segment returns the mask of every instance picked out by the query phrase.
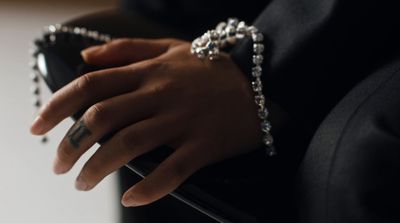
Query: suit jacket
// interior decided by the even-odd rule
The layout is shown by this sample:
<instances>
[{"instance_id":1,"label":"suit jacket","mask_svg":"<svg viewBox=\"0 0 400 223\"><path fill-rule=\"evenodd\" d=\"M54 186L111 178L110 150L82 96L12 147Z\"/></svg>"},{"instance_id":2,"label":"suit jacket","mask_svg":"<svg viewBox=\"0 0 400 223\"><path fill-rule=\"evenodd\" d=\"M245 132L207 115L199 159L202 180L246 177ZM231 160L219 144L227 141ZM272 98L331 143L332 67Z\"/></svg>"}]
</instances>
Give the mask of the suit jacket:
<instances>
[{"instance_id":1,"label":"suit jacket","mask_svg":"<svg viewBox=\"0 0 400 223\"><path fill-rule=\"evenodd\" d=\"M295 0L249 1L242 3L229 1L137 0L132 3L137 11L178 34L174 37L192 39L228 16L236 16L254 24L265 36L266 49L263 79L266 95L285 110L291 118L289 124L275 136L279 156L264 170L270 181L264 191L269 191L259 209L264 212L263 220L271 222L295 222L299 221L311 223L332 222L398 222L399 207L396 203L399 197L398 189L399 169L398 165L399 131L400 84L396 70L400 62L389 63L398 57L400 37L397 31L400 21L399 4L395 1L363 0ZM251 73L252 41L244 40L232 48L231 52L234 60L247 75ZM143 34L144 38L155 31L153 26ZM97 18L87 24L96 28ZM165 210L167 206L161 203L160 209ZM363 131L367 127L378 131Z\"/></svg>"},{"instance_id":2,"label":"suit jacket","mask_svg":"<svg viewBox=\"0 0 400 223\"><path fill-rule=\"evenodd\" d=\"M400 19L400 2L369 0L364 1L328 0L277 0L270 2L254 23L265 35L267 46L264 83L267 95L286 110L293 119L292 122L302 125L301 129L308 132L302 137L315 135L304 159L300 151L309 144L285 143L280 148L283 155L280 159L289 168L298 173L297 191L293 202L298 202L295 208L300 214L296 220L303 222L399 222L398 190L400 169L398 164L400 160L400 102L399 61L390 62L399 57L400 36L398 30ZM244 41L233 49L233 58L248 74L251 66L251 41ZM300 167L292 164L294 160L288 157L298 154L302 163ZM292 135L288 134L281 137L281 141L296 138ZM348 93L358 83L358 87Z\"/></svg>"}]
</instances>

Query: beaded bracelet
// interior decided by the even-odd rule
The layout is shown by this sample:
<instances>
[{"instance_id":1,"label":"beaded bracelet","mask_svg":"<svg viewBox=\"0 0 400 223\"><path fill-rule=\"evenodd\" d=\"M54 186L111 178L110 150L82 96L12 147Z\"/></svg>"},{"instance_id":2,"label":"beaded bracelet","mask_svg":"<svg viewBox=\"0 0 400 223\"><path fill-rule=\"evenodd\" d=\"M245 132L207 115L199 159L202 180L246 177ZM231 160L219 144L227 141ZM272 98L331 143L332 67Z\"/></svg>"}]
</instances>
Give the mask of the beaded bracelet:
<instances>
[{"instance_id":1,"label":"beaded bracelet","mask_svg":"<svg viewBox=\"0 0 400 223\"><path fill-rule=\"evenodd\" d=\"M264 51L263 36L255 26L247 26L244 21L239 21L235 18L229 18L227 22L222 22L218 24L214 30L210 30L192 42L191 53L196 55L200 59L208 58L210 60L218 59L220 50L229 44L234 45L237 41L246 37L250 37L253 41L253 50L254 54L252 60L254 66L252 68L252 83L251 81L252 88L255 94L255 102L258 108L258 115L261 120L261 129L263 133L263 142L266 147L266 155L271 156L276 155L276 151L273 145L273 138L270 132L272 127L270 122L268 120L269 112L265 105L265 97L262 92L263 86L261 79L262 71L262 67L261 65L264 59L262 54Z\"/></svg>"}]
</instances>

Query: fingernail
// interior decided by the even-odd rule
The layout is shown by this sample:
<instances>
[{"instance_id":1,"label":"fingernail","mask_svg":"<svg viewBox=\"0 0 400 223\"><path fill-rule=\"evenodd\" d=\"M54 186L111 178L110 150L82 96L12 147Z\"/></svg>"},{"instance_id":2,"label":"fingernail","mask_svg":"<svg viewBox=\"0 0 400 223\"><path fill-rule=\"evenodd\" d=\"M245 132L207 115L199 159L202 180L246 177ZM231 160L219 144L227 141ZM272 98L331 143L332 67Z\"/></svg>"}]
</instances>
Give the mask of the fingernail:
<instances>
[{"instance_id":1,"label":"fingernail","mask_svg":"<svg viewBox=\"0 0 400 223\"><path fill-rule=\"evenodd\" d=\"M30 130L32 134L36 135L40 135L44 133L45 128L45 124L46 124L42 117L40 116L36 117L36 118L31 126L31 129Z\"/></svg>"},{"instance_id":2,"label":"fingernail","mask_svg":"<svg viewBox=\"0 0 400 223\"><path fill-rule=\"evenodd\" d=\"M63 164L60 160L56 158L53 165L53 172L58 175L66 173L69 169L67 165Z\"/></svg>"},{"instance_id":3,"label":"fingernail","mask_svg":"<svg viewBox=\"0 0 400 223\"><path fill-rule=\"evenodd\" d=\"M135 201L132 197L133 196L123 196L122 200L121 201L122 205L125 207L135 207L140 205L136 202Z\"/></svg>"},{"instance_id":4,"label":"fingernail","mask_svg":"<svg viewBox=\"0 0 400 223\"><path fill-rule=\"evenodd\" d=\"M91 47L90 47L86 49L81 51L81 56L82 56L85 61L89 55L92 54L96 54L96 52L98 52L101 48L101 46L93 46Z\"/></svg>"},{"instance_id":5,"label":"fingernail","mask_svg":"<svg viewBox=\"0 0 400 223\"><path fill-rule=\"evenodd\" d=\"M85 181L82 176L78 176L78 177L75 182L75 185L76 189L80 191L84 191L88 190L88 185Z\"/></svg>"}]
</instances>

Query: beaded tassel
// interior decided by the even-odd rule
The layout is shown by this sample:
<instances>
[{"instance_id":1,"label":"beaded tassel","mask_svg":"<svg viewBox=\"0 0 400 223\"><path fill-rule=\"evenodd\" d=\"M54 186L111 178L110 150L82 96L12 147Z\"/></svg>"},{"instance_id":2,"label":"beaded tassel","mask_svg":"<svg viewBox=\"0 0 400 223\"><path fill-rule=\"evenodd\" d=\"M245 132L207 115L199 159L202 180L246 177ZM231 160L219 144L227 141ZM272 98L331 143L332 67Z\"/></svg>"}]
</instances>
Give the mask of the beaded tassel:
<instances>
[{"instance_id":1,"label":"beaded tassel","mask_svg":"<svg viewBox=\"0 0 400 223\"><path fill-rule=\"evenodd\" d=\"M31 51L32 61L30 62L30 66L32 70L30 76L31 82L32 80L31 92L33 96L33 105L37 112L42 105L41 88L40 89L41 80L43 75L40 70L38 64L38 57L40 53L39 46L43 45L43 41L49 41L50 44L54 44L57 40L57 34L63 33L78 36L85 38L91 39L98 42L103 43L108 42L112 40L111 36L107 34L102 34L97 31L87 29L83 27L71 27L58 24L45 27L43 31L44 40L35 40L35 48ZM44 136L40 139L42 143L46 143L48 140L48 136Z\"/></svg>"}]
</instances>

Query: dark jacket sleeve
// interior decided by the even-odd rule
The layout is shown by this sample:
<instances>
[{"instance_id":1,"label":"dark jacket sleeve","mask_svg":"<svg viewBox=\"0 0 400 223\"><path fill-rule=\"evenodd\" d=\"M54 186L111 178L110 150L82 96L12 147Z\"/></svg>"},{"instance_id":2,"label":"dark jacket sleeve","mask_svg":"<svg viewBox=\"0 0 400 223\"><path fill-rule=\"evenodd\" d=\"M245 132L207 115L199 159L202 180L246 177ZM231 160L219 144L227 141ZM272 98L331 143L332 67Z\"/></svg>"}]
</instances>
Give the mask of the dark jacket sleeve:
<instances>
[{"instance_id":1,"label":"dark jacket sleeve","mask_svg":"<svg viewBox=\"0 0 400 223\"><path fill-rule=\"evenodd\" d=\"M298 200L298 211L301 222L310 223L331 223L335 222L368 223L389 223L400 222L400 208L399 204L400 194L400 59L396 59L375 72L355 87L337 105L322 123L315 135L308 149L301 166L298 170L298 181L296 193Z\"/></svg>"},{"instance_id":2,"label":"dark jacket sleeve","mask_svg":"<svg viewBox=\"0 0 400 223\"><path fill-rule=\"evenodd\" d=\"M399 5L398 1L363 0L273 0L267 6L253 24L264 34L266 47L263 80L266 94L269 98L282 107L294 118L306 125L311 131L316 128L327 113L350 89L383 63L392 57L394 53L398 51L400 41L398 31L400 20ZM233 58L246 74L250 74L252 50L250 40L244 40L233 48L232 53Z\"/></svg>"}]
</instances>

